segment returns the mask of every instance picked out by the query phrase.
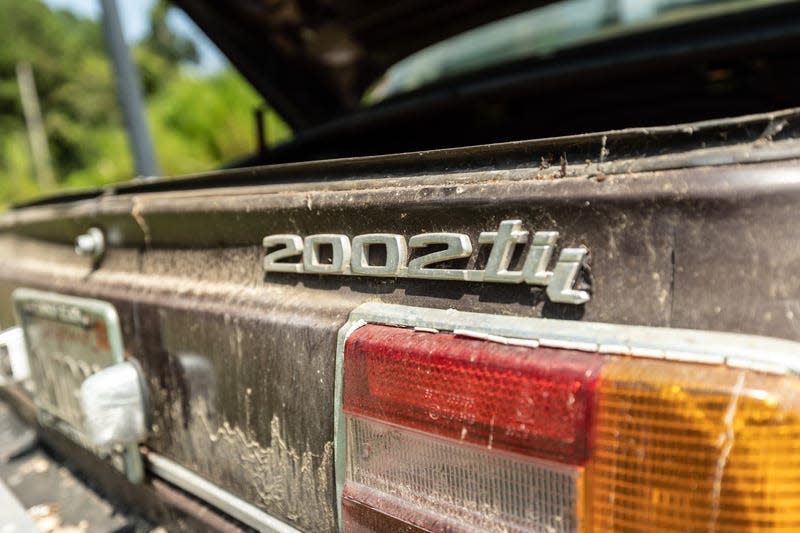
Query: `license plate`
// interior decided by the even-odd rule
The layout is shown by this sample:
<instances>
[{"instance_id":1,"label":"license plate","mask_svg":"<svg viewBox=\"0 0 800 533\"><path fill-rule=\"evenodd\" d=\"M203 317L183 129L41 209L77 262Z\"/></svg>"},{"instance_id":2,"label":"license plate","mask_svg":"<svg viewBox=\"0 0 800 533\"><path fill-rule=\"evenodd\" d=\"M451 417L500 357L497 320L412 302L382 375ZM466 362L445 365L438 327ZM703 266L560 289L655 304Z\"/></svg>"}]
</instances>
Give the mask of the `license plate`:
<instances>
[{"instance_id":1,"label":"license plate","mask_svg":"<svg viewBox=\"0 0 800 533\"><path fill-rule=\"evenodd\" d=\"M80 386L87 377L104 368L123 361L124 353L121 330L115 308L107 302L21 288L14 291L13 297L18 321L23 329L28 351L34 402L39 409L39 420L42 425L56 429L74 441L108 461L135 482L142 478L141 458L136 445L101 451L91 445L83 429L83 417L79 401Z\"/></svg>"}]
</instances>

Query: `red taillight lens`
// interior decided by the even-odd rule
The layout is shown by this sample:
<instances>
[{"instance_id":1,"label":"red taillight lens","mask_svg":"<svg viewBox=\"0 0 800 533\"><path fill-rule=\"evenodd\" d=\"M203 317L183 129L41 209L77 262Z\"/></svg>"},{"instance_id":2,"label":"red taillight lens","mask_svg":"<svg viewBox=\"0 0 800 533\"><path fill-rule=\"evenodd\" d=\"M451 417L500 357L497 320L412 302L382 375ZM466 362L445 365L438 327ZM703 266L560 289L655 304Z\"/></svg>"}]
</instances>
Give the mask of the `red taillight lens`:
<instances>
[{"instance_id":1,"label":"red taillight lens","mask_svg":"<svg viewBox=\"0 0 800 533\"><path fill-rule=\"evenodd\" d=\"M582 464L586 459L595 384L601 364L601 356L574 351L506 345L444 334L434 334L392 327L369 325L354 332L348 340L345 351L343 407L346 414L373 418L405 427L484 446L572 464Z\"/></svg>"}]
</instances>

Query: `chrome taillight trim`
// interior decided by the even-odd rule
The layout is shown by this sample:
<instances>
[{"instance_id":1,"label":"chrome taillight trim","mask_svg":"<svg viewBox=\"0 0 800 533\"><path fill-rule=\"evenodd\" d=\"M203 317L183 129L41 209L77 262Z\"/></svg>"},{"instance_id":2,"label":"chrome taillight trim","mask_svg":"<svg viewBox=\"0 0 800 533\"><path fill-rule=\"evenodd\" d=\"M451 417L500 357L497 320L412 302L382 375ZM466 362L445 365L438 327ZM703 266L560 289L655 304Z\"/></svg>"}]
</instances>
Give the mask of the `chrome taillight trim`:
<instances>
[{"instance_id":1,"label":"chrome taillight trim","mask_svg":"<svg viewBox=\"0 0 800 533\"><path fill-rule=\"evenodd\" d=\"M260 531L274 533L299 533L299 530L230 493L173 461L153 452L148 452L145 457L147 469L151 474L176 486L204 501L243 523Z\"/></svg>"},{"instance_id":2,"label":"chrome taillight trim","mask_svg":"<svg viewBox=\"0 0 800 533\"><path fill-rule=\"evenodd\" d=\"M496 342L514 342L521 339L538 342L542 346L602 353L608 353L709 364L719 364L775 373L800 373L800 343L792 341L752 335L684 329L520 317L412 307L392 304L366 303L356 308L350 315L350 325L360 321L405 327L425 328L481 338ZM724 360L720 360L720 354L724 354Z\"/></svg>"}]
</instances>

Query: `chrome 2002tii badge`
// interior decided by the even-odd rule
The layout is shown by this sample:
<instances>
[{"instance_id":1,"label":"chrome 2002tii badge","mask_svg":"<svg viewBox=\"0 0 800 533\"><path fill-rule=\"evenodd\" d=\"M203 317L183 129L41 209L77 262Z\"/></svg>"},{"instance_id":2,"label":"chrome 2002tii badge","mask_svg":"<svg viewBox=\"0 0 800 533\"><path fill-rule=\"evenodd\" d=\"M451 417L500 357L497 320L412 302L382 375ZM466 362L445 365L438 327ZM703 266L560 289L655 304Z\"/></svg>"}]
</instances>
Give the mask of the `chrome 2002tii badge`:
<instances>
[{"instance_id":1,"label":"chrome 2002tii badge","mask_svg":"<svg viewBox=\"0 0 800 533\"><path fill-rule=\"evenodd\" d=\"M377 233L357 235L350 240L347 236L338 234L319 234L303 237L292 234L278 234L265 237L262 244L268 251L264 259L264 272L272 272L449 280L456 280L473 282L518 283L547 287L546 293L552 302L572 304L583 304L591 298L587 291L574 289L574 284L589 252L584 248L563 248L552 271L548 269L559 233L554 231L538 231L534 233L521 270L508 270L516 245L529 243L530 232L523 230L521 220L503 220L496 231L479 233L478 243L492 246L483 269L434 268L437 264L472 258L473 245L467 234L443 232L418 234L408 238L398 234ZM375 264L370 261L369 250L373 246L385 249L385 256ZM409 259L409 249L422 249L435 245L438 250Z\"/></svg>"}]
</instances>

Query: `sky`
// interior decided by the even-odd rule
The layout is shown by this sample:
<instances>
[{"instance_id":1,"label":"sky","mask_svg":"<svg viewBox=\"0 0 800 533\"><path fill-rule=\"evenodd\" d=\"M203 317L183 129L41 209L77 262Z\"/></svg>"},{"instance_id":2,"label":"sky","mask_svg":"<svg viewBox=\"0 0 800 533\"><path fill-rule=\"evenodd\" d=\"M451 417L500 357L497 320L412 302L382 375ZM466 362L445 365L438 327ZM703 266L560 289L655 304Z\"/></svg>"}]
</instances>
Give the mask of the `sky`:
<instances>
[{"instance_id":1,"label":"sky","mask_svg":"<svg viewBox=\"0 0 800 533\"><path fill-rule=\"evenodd\" d=\"M168 22L176 33L192 38L196 42L200 56L200 71L205 72L212 72L222 67L225 63L224 57L183 11L174 8L168 16ZM116 0L123 30L127 43L133 43L145 36L148 30L148 14L155 0ZM100 0L43 0L46 4L53 8L69 10L80 16L97 20L100 16Z\"/></svg>"}]
</instances>

